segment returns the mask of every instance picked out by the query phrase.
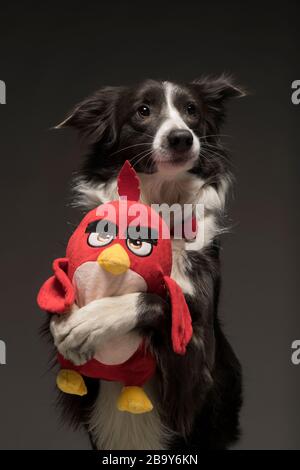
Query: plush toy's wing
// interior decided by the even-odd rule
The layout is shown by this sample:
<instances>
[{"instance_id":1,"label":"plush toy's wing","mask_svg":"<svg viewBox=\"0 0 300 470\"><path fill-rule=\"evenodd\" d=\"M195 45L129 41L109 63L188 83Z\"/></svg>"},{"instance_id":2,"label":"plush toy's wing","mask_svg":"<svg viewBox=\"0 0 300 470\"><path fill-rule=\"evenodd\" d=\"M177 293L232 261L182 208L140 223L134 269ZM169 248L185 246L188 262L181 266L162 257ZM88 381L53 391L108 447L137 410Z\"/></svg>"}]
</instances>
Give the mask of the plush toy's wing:
<instances>
[{"instance_id":1,"label":"plush toy's wing","mask_svg":"<svg viewBox=\"0 0 300 470\"><path fill-rule=\"evenodd\" d=\"M118 193L120 198L127 197L127 200L134 201L139 201L140 195L140 182L138 177L135 171L132 167L128 160L126 160L118 176Z\"/></svg>"},{"instance_id":2,"label":"plush toy's wing","mask_svg":"<svg viewBox=\"0 0 300 470\"><path fill-rule=\"evenodd\" d=\"M190 313L184 296L182 290L178 284L172 279L168 276L164 276L164 281L170 296L172 313L172 343L174 352L181 354L185 354L187 345L191 338L193 333L192 324Z\"/></svg>"},{"instance_id":3,"label":"plush toy's wing","mask_svg":"<svg viewBox=\"0 0 300 470\"><path fill-rule=\"evenodd\" d=\"M68 264L68 258L59 258L53 261L53 267L54 275L49 278L42 286L37 297L37 302L40 308L51 313L63 313L70 308L75 301L75 290L67 274Z\"/></svg>"}]
</instances>

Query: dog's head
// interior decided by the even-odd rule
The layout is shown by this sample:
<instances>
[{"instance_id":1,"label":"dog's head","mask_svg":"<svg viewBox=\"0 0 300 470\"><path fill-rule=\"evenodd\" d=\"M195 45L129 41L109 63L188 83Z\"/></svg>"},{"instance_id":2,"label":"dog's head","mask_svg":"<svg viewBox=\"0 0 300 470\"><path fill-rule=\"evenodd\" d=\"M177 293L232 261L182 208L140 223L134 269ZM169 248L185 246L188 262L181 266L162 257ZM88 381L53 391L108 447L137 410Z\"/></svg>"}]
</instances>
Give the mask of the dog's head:
<instances>
[{"instance_id":1,"label":"dog's head","mask_svg":"<svg viewBox=\"0 0 300 470\"><path fill-rule=\"evenodd\" d=\"M143 173L160 173L167 176L175 177L187 171L200 174L205 179L220 172L224 168L225 160L219 141L220 128L225 115L225 104L228 98L243 96L243 91L232 83L230 78L223 76L215 79L205 78L185 84L177 84L164 81L148 80L135 87L104 87L75 107L72 113L58 127L74 127L94 146L84 168L93 179L105 168L114 170L116 174L127 158L137 171Z\"/></svg>"}]
</instances>

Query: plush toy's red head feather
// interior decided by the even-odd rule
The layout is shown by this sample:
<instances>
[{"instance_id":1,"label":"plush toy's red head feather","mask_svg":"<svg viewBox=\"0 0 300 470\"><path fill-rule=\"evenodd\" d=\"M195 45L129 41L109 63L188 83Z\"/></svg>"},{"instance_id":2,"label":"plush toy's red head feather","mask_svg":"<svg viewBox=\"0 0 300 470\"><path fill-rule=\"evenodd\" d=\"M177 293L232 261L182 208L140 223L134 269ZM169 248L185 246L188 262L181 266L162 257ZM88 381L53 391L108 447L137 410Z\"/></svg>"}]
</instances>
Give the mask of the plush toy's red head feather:
<instances>
[{"instance_id":1,"label":"plush toy's red head feather","mask_svg":"<svg viewBox=\"0 0 300 470\"><path fill-rule=\"evenodd\" d=\"M121 170L118 177L118 193L120 198L126 197L130 201L139 201L140 197L140 184L139 179L136 173L132 167L127 159Z\"/></svg>"}]
</instances>

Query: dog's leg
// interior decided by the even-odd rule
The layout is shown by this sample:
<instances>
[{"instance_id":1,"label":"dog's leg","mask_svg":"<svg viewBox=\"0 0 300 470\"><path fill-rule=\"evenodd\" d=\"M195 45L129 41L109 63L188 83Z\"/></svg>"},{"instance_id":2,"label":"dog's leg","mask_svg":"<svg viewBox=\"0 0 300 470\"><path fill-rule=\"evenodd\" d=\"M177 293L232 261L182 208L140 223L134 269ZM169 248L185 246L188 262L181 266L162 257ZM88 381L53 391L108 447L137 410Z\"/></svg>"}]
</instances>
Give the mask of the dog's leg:
<instances>
[{"instance_id":1,"label":"dog's leg","mask_svg":"<svg viewBox=\"0 0 300 470\"><path fill-rule=\"evenodd\" d=\"M51 322L51 330L54 340L55 345L60 353L67 359L71 360L74 364L82 364L93 357L97 348L102 344L113 338L127 333L135 329L143 330L145 332L154 330L163 316L165 302L158 297L150 294L133 293L120 296L95 300L86 306L79 309L75 307L69 314L62 316L55 316Z\"/></svg>"},{"instance_id":2,"label":"dog's leg","mask_svg":"<svg viewBox=\"0 0 300 470\"><path fill-rule=\"evenodd\" d=\"M162 339L156 342L156 354L159 364L161 383L161 387L163 391L161 405L164 412L164 423L171 429L177 431L180 438L177 443L174 438L174 449L177 444L181 448L224 448L235 441L238 435L238 416L241 405L241 376L239 363L223 334L220 327L217 314L220 286L220 275L218 246L216 244L200 252L190 252L188 259L187 268L185 274L192 285L191 293L185 295L193 322L193 335L192 340L187 347L187 352L185 356L179 356L173 353L168 330L164 328L160 334L165 335Z\"/></svg>"},{"instance_id":3,"label":"dog's leg","mask_svg":"<svg viewBox=\"0 0 300 470\"><path fill-rule=\"evenodd\" d=\"M212 373L214 381L211 388L208 393L201 409L196 413L192 430L185 440L179 436L175 437L171 445L171 450L175 451L183 448L187 451L204 450L223 450L227 449L236 442L239 437L240 432L239 421L239 414L242 403L242 384L241 367L230 345L226 339L217 321L214 328L216 340L216 348L215 363Z\"/></svg>"}]
</instances>

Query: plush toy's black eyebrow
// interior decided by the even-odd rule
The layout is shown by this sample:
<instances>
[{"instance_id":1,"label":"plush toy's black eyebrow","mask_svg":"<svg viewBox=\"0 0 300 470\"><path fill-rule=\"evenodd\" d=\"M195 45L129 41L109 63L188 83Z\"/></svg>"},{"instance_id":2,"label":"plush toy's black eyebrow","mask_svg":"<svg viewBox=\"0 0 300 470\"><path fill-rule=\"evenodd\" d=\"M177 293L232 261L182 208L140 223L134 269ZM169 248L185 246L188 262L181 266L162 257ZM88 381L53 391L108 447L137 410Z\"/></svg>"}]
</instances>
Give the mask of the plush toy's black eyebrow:
<instances>
[{"instance_id":1,"label":"plush toy's black eyebrow","mask_svg":"<svg viewBox=\"0 0 300 470\"><path fill-rule=\"evenodd\" d=\"M140 240L144 241L157 245L158 241L158 233L156 229L150 227L130 226L127 229L127 238L129 238L133 240Z\"/></svg>"},{"instance_id":2,"label":"plush toy's black eyebrow","mask_svg":"<svg viewBox=\"0 0 300 470\"><path fill-rule=\"evenodd\" d=\"M98 220L100 219L90 222L86 228L85 233L105 233L112 234L116 236L118 232L118 228L117 225L110 221L104 219Z\"/></svg>"}]
</instances>

